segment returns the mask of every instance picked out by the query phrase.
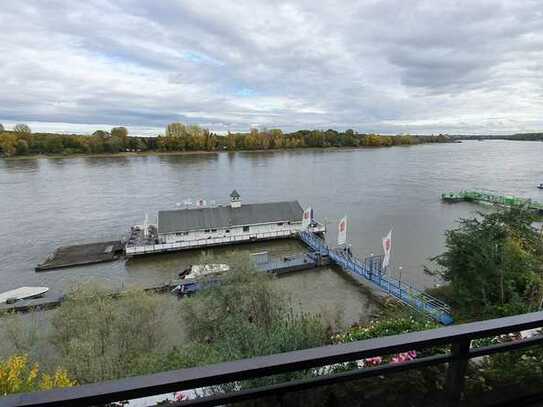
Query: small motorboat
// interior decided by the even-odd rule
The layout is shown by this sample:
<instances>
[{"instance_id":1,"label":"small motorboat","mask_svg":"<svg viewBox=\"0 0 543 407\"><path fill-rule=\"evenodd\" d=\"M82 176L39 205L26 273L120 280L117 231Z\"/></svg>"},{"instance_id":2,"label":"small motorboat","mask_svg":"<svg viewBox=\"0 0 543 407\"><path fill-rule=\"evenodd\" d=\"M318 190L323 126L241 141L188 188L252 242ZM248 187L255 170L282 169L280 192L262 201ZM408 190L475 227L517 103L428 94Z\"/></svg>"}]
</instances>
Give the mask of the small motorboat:
<instances>
[{"instance_id":1,"label":"small motorboat","mask_svg":"<svg viewBox=\"0 0 543 407\"><path fill-rule=\"evenodd\" d=\"M10 304L20 300L27 299L36 298L44 295L49 289L48 287L21 287L0 294L0 304L5 303Z\"/></svg>"},{"instance_id":2,"label":"small motorboat","mask_svg":"<svg viewBox=\"0 0 543 407\"><path fill-rule=\"evenodd\" d=\"M176 287L171 290L172 293L180 297L189 296L196 293L200 290L219 286L221 283L220 279L211 278L205 281L187 281L185 282L181 281Z\"/></svg>"},{"instance_id":3,"label":"small motorboat","mask_svg":"<svg viewBox=\"0 0 543 407\"><path fill-rule=\"evenodd\" d=\"M541 183L537 185L538 190L539 189L542 189L543 191L543 183Z\"/></svg>"},{"instance_id":4,"label":"small motorboat","mask_svg":"<svg viewBox=\"0 0 543 407\"><path fill-rule=\"evenodd\" d=\"M179 277L183 279L193 279L210 275L218 274L229 271L230 267L226 264L207 264L203 265L192 265L180 273L179 272Z\"/></svg>"}]
</instances>

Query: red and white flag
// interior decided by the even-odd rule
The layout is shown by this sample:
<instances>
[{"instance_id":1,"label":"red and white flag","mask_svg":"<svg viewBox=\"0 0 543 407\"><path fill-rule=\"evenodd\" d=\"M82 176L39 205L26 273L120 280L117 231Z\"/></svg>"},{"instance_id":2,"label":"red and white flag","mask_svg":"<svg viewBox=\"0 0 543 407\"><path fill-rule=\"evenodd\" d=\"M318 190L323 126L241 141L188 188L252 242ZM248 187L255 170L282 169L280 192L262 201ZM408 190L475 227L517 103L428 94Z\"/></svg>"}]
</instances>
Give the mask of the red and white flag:
<instances>
[{"instance_id":1,"label":"red and white flag","mask_svg":"<svg viewBox=\"0 0 543 407\"><path fill-rule=\"evenodd\" d=\"M383 238L383 242L384 256L382 265L383 269L389 266L390 262L391 250L391 236L392 230L390 230L386 237Z\"/></svg>"},{"instance_id":2,"label":"red and white flag","mask_svg":"<svg viewBox=\"0 0 543 407\"><path fill-rule=\"evenodd\" d=\"M311 207L308 207L304 212L303 214L302 225L303 228L308 228L310 225L313 219L313 211Z\"/></svg>"},{"instance_id":3,"label":"red and white flag","mask_svg":"<svg viewBox=\"0 0 543 407\"><path fill-rule=\"evenodd\" d=\"M346 243L347 239L347 216L344 216L339 223L338 229L337 244L339 245L343 245Z\"/></svg>"}]
</instances>

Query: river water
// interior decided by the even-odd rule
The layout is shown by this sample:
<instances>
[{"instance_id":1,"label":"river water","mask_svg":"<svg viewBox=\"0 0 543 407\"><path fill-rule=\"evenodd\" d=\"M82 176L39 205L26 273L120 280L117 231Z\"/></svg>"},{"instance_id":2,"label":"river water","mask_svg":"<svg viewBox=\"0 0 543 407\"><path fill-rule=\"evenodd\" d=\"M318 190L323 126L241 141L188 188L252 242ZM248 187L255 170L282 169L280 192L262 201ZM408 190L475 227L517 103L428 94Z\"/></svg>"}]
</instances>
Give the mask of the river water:
<instances>
[{"instance_id":1,"label":"river water","mask_svg":"<svg viewBox=\"0 0 543 407\"><path fill-rule=\"evenodd\" d=\"M199 253L191 252L162 255L121 262L37 273L32 269L58 246L120 238L132 224L142 223L147 212L152 220L158 210L175 208L186 199L226 202L232 189L238 189L244 202L263 202L283 200L299 200L303 207L312 206L318 219L328 224L328 241L335 241L337 221L344 215L348 215L348 239L354 253L363 256L382 253L381 238L392 228L393 253L391 274L422 287L430 287L438 281L423 272L423 265L443 250L444 233L458 218L471 215L479 207L469 204L445 204L440 201L441 192L465 189L487 189L543 201L543 192L534 187L543 180L543 143L504 141L468 141L460 144L441 144L371 149L220 153L131 157L0 160L0 291L27 285L45 285L58 292L75 283L88 280L100 280L111 286L159 283L172 278L184 266L198 261ZM306 311L332 313L339 308L349 322L368 315L372 307L366 291L338 271L323 269L316 272L306 272L279 278L277 284L289 292L294 302ZM301 245L293 240L234 247L249 252L268 250L274 256L296 253ZM221 248L209 251L217 256L235 249Z\"/></svg>"}]
</instances>

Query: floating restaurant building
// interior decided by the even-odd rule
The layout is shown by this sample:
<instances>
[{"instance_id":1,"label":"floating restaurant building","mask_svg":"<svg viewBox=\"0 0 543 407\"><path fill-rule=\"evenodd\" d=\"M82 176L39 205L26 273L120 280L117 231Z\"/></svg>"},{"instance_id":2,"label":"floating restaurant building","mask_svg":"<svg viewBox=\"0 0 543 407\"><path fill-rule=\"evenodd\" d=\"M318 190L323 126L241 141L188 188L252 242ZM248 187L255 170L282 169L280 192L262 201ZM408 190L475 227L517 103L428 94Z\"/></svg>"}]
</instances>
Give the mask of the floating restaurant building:
<instances>
[{"instance_id":1,"label":"floating restaurant building","mask_svg":"<svg viewBox=\"0 0 543 407\"><path fill-rule=\"evenodd\" d=\"M159 211L156 225L133 226L125 248L125 254L129 256L195 248L264 240L295 237L300 231L310 231L314 233L321 233L325 232L325 226L320 224L311 218L303 221L304 211L298 201L292 201L246 204L242 203L239 193L235 190L230 194L231 200L230 204L211 207L202 207L173 210Z\"/></svg>"}]
</instances>

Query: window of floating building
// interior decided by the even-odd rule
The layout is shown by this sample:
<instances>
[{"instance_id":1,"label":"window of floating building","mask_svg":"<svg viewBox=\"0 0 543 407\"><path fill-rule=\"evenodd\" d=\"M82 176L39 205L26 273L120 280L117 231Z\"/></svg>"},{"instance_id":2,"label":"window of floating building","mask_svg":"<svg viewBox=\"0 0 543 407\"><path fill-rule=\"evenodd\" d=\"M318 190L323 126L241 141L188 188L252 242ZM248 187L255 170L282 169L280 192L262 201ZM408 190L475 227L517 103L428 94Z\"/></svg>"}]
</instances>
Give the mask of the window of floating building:
<instances>
[{"instance_id":1,"label":"window of floating building","mask_svg":"<svg viewBox=\"0 0 543 407\"><path fill-rule=\"evenodd\" d=\"M278 222L277 225L279 226L283 226L284 222Z\"/></svg>"},{"instance_id":2,"label":"window of floating building","mask_svg":"<svg viewBox=\"0 0 543 407\"><path fill-rule=\"evenodd\" d=\"M226 228L225 233L230 233L230 231L231 230L227 229Z\"/></svg>"},{"instance_id":3,"label":"window of floating building","mask_svg":"<svg viewBox=\"0 0 543 407\"><path fill-rule=\"evenodd\" d=\"M210 229L206 229L205 231L204 229L204 233L210 233Z\"/></svg>"},{"instance_id":4,"label":"window of floating building","mask_svg":"<svg viewBox=\"0 0 543 407\"><path fill-rule=\"evenodd\" d=\"M217 232L217 229L211 229L212 234L213 233Z\"/></svg>"},{"instance_id":5,"label":"window of floating building","mask_svg":"<svg viewBox=\"0 0 543 407\"><path fill-rule=\"evenodd\" d=\"M243 232L248 232L250 228L248 227L250 226L243 226Z\"/></svg>"}]
</instances>

